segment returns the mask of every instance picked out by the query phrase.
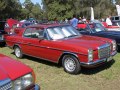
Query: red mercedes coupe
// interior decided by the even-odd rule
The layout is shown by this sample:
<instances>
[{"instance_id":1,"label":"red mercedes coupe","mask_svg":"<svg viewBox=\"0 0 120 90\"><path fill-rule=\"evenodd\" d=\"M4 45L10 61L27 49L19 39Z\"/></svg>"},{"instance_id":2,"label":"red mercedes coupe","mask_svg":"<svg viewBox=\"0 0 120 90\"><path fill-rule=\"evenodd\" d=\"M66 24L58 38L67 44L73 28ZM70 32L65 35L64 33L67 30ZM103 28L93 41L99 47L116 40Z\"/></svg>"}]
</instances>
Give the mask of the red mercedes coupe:
<instances>
[{"instance_id":1,"label":"red mercedes coupe","mask_svg":"<svg viewBox=\"0 0 120 90\"><path fill-rule=\"evenodd\" d=\"M72 74L77 74L80 72L81 68L81 66L88 67L96 66L96 65L111 61L113 56L117 53L116 50L116 42L113 40L105 38L90 36L80 34L77 30L70 25L60 24L43 24L41 25L35 25L29 26L21 30L20 31L18 34L10 35L6 36L6 44L14 50L16 57L21 58L24 56L22 55L27 55L38 58L42 59L56 63L62 63L63 66L65 71Z\"/></svg>"}]
</instances>

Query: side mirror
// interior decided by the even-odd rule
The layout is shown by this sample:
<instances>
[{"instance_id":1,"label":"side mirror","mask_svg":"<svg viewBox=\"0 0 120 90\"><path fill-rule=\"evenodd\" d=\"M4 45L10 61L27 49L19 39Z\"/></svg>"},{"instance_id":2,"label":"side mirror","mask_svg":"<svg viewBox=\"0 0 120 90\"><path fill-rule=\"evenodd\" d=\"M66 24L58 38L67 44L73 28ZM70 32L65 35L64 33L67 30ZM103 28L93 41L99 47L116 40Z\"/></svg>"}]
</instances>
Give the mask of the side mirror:
<instances>
[{"instance_id":1,"label":"side mirror","mask_svg":"<svg viewBox=\"0 0 120 90\"><path fill-rule=\"evenodd\" d=\"M44 36L40 35L39 34L38 39L43 40L44 40Z\"/></svg>"}]
</instances>

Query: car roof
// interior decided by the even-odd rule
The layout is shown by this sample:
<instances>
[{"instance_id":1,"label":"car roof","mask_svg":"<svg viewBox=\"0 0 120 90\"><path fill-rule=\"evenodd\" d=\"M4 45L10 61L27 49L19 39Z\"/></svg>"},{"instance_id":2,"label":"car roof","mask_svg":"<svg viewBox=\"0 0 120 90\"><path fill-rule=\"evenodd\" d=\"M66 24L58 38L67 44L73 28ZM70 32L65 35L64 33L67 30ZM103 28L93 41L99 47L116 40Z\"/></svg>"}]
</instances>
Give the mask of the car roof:
<instances>
[{"instance_id":1,"label":"car roof","mask_svg":"<svg viewBox=\"0 0 120 90\"><path fill-rule=\"evenodd\" d=\"M57 23L55 24L37 24L29 26L27 27L34 28L47 28L60 26L70 25L68 24L61 24Z\"/></svg>"}]
</instances>

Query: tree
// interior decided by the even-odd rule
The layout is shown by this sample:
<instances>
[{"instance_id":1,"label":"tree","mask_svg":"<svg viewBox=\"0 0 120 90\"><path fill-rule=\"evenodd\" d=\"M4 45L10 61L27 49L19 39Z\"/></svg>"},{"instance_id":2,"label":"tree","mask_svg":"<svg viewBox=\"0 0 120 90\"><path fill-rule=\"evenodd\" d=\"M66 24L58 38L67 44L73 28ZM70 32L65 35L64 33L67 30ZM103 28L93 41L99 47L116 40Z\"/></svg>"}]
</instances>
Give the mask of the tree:
<instances>
[{"instance_id":1,"label":"tree","mask_svg":"<svg viewBox=\"0 0 120 90\"><path fill-rule=\"evenodd\" d=\"M45 3L47 8L47 12L50 19L52 19L56 17L58 17L60 19L71 17L72 17L73 14L76 14L78 16L90 18L90 7L92 6L94 9L95 13L95 17L98 18L105 17L107 15L114 15L115 13L115 7L112 2L112 0L44 0Z\"/></svg>"},{"instance_id":2,"label":"tree","mask_svg":"<svg viewBox=\"0 0 120 90\"><path fill-rule=\"evenodd\" d=\"M0 14L1 12L0 17L1 18L4 20L7 18L12 18L10 17L14 18L18 18L19 16L20 11L21 7L21 3L20 5L19 0L0 0L0 9L1 7Z\"/></svg>"},{"instance_id":3,"label":"tree","mask_svg":"<svg viewBox=\"0 0 120 90\"><path fill-rule=\"evenodd\" d=\"M41 8L39 4L40 3L36 3L32 8L31 12L32 12L34 18L41 19L43 16Z\"/></svg>"}]
</instances>

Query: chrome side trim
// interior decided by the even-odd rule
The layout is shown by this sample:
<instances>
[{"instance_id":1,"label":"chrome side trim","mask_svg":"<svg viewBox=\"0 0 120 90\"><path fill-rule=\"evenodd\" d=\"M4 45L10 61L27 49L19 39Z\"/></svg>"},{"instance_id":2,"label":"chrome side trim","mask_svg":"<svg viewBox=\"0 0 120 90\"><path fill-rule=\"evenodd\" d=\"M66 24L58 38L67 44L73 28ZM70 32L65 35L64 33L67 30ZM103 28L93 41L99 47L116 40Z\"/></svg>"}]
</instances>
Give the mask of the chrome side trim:
<instances>
[{"instance_id":1,"label":"chrome side trim","mask_svg":"<svg viewBox=\"0 0 120 90\"><path fill-rule=\"evenodd\" d=\"M13 45L19 45L19 44L23 44L23 45L29 45L29 46L39 47L39 48L47 48L47 49L51 49L52 50L66 51L66 52L71 52L71 51L67 51L63 49L59 49L59 48L52 48L53 47L39 46L40 45L28 44L28 43L21 43L21 42L17 43L13 41L9 41L10 42L16 43L16 44ZM84 53L80 53L80 52L78 54L86 55ZM74 52L73 52L74 53ZM87 55L87 54L86 54Z\"/></svg>"},{"instance_id":2,"label":"chrome side trim","mask_svg":"<svg viewBox=\"0 0 120 90\"><path fill-rule=\"evenodd\" d=\"M59 56L56 62L52 60L43 58L42 57L38 57L27 54L23 53L25 55L29 56L40 59L47 61L49 61L55 63L59 63L59 61L62 55L65 54L71 54L77 57L78 59L78 57L77 53L67 52L63 52L60 56L60 58Z\"/></svg>"},{"instance_id":3,"label":"chrome side trim","mask_svg":"<svg viewBox=\"0 0 120 90\"><path fill-rule=\"evenodd\" d=\"M44 61L49 61L54 63L58 63L59 62L55 62L55 61L43 58L34 56L28 54L22 53L25 55L32 57L39 59L46 60Z\"/></svg>"}]
</instances>

